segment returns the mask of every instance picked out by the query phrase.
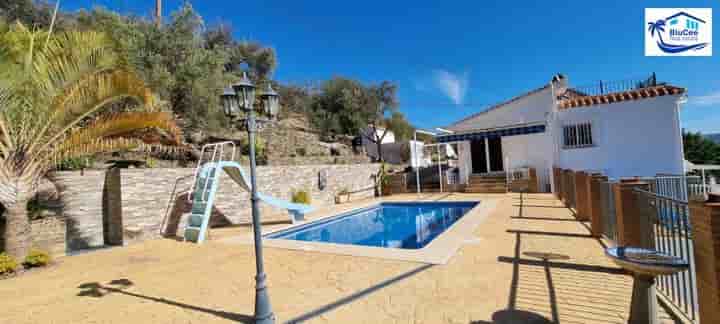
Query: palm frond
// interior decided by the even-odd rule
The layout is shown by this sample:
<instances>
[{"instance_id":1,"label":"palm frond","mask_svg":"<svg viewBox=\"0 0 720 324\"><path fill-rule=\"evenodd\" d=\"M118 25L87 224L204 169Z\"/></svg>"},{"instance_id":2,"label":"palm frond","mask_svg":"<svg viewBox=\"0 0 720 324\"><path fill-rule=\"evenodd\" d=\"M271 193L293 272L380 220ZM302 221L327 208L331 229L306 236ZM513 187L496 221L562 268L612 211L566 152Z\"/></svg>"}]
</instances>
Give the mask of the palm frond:
<instances>
[{"instance_id":1,"label":"palm frond","mask_svg":"<svg viewBox=\"0 0 720 324\"><path fill-rule=\"evenodd\" d=\"M35 147L39 141L43 141L45 134L53 128L50 138L41 147L39 152L53 144L80 121L111 103L130 97L145 107L153 107L155 103L154 97L141 79L133 73L121 70L108 73L102 73L88 76L70 88L65 90L63 94L55 99L51 109L52 118L48 120L44 127L36 136L37 140L31 147Z\"/></svg>"},{"instance_id":2,"label":"palm frond","mask_svg":"<svg viewBox=\"0 0 720 324\"><path fill-rule=\"evenodd\" d=\"M137 150L162 153L176 153L181 142L180 131L170 114L156 111L156 101L154 96L139 76L127 68L117 52L114 42L104 34L93 32L70 32L48 36L45 31L30 30L22 24L18 24L0 36L0 192L0 204L8 200L3 196L12 195L12 188L2 185L13 181L31 186L56 164L65 159L121 150ZM131 99L144 113L120 113L104 117L95 117L104 109L117 101ZM164 133L166 140L157 145L148 143L140 138L128 138L146 134L139 131ZM35 46L47 38L46 46Z\"/></svg>"},{"instance_id":3,"label":"palm frond","mask_svg":"<svg viewBox=\"0 0 720 324\"><path fill-rule=\"evenodd\" d=\"M57 151L47 161L62 161L66 159L85 157L101 153L108 153L124 151L147 152L173 154L181 151L176 147L161 145L155 145L145 144L141 139L124 138L121 137L117 138L103 138L97 139L78 145L70 147L64 150Z\"/></svg>"},{"instance_id":4,"label":"palm frond","mask_svg":"<svg viewBox=\"0 0 720 324\"><path fill-rule=\"evenodd\" d=\"M91 142L96 139L107 137L126 137L139 130L146 129L162 130L169 138L169 143L179 144L181 140L181 132L179 128L176 124L171 114L164 112L127 112L112 115L98 120L72 133L58 146L57 150L63 151L71 147L82 145Z\"/></svg>"}]
</instances>

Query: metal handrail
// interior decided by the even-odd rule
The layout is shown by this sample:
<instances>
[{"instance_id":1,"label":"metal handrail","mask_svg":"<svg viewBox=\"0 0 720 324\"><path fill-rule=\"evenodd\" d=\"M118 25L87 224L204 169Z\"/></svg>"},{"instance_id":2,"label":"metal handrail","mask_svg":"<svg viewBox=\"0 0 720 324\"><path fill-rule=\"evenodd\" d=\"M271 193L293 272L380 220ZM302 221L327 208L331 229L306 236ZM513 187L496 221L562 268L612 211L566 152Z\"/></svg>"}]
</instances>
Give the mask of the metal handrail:
<instances>
[{"instance_id":1,"label":"metal handrail","mask_svg":"<svg viewBox=\"0 0 720 324\"><path fill-rule=\"evenodd\" d=\"M204 164L210 162L218 162L222 160L224 152L225 145L229 145L232 147L231 156L231 160L235 161L236 146L233 141L222 141L224 142L212 143L203 145L193 177L192 185L188 196L188 200L190 203L197 184L199 172ZM201 193L201 201L205 201L204 195L208 188L208 181L206 180ZM212 147L212 154L210 160L203 163L203 159L207 150L208 153ZM217 174L218 164L212 172L213 176ZM218 148L220 153L218 156Z\"/></svg>"}]
</instances>

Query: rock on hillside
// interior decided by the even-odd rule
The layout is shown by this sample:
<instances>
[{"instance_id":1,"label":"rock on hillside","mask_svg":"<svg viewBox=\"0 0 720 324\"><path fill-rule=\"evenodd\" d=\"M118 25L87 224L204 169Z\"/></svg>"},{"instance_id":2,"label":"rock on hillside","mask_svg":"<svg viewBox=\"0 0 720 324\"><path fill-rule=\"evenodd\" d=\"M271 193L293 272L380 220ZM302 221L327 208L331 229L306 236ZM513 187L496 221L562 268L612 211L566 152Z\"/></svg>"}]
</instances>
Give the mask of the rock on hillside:
<instances>
[{"instance_id":1,"label":"rock on hillside","mask_svg":"<svg viewBox=\"0 0 720 324\"><path fill-rule=\"evenodd\" d=\"M309 125L307 118L301 115L292 115L273 124L265 126L259 131L258 136L265 145L266 161L269 165L327 164L340 164L369 163L369 157L353 152L350 138L342 138L335 142L330 143L321 141L319 133ZM241 146L248 141L246 131L236 130L231 133L227 132L220 134L209 134L202 143L209 143L224 140L236 141Z\"/></svg>"}]
</instances>

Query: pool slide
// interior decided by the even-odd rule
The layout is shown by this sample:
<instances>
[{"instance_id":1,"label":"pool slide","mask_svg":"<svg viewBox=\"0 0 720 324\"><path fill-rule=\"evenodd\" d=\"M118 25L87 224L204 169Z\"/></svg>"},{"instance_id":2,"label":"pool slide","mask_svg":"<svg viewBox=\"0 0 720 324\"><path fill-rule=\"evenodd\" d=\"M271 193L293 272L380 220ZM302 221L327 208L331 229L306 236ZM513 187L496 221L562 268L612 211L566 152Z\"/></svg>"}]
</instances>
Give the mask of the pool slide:
<instances>
[{"instance_id":1,"label":"pool slide","mask_svg":"<svg viewBox=\"0 0 720 324\"><path fill-rule=\"evenodd\" d=\"M184 231L184 240L201 243L205 240L216 192L219 186L219 177L218 170L221 169L236 183L245 191L250 192L251 186L249 178L244 171L241 165L233 161L220 161L218 162L208 162L203 165L196 178L193 192L191 213ZM258 199L272 206L288 210L293 222L304 219L304 215L312 211L311 205L293 203L257 192Z\"/></svg>"}]
</instances>

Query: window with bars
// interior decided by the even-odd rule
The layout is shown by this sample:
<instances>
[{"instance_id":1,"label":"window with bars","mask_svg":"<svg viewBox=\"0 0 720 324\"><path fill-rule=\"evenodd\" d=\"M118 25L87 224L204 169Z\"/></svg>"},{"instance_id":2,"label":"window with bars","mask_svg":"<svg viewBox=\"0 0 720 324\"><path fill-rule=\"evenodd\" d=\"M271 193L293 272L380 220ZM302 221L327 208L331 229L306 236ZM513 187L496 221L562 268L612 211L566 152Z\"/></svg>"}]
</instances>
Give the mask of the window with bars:
<instances>
[{"instance_id":1,"label":"window with bars","mask_svg":"<svg viewBox=\"0 0 720 324\"><path fill-rule=\"evenodd\" d=\"M589 121L584 123L581 123L563 126L563 148L568 149L590 147L595 145L593 138L592 125Z\"/></svg>"}]
</instances>

